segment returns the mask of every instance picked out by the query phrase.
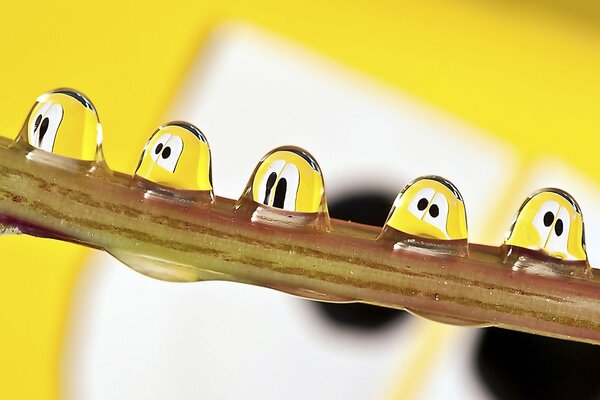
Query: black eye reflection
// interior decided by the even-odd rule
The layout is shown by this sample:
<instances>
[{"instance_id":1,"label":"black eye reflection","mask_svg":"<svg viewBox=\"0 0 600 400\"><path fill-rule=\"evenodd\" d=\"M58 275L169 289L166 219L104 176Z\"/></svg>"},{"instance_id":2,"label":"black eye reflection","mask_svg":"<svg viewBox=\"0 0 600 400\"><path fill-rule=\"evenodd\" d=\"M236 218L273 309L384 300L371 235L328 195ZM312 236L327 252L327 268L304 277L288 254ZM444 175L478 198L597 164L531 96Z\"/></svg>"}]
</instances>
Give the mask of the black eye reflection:
<instances>
[{"instance_id":1,"label":"black eye reflection","mask_svg":"<svg viewBox=\"0 0 600 400\"><path fill-rule=\"evenodd\" d=\"M265 193L265 197L263 201L263 204L268 205L268 201L270 196L271 191L276 181L277 175L274 171L269 176L267 180Z\"/></svg>"},{"instance_id":2,"label":"black eye reflection","mask_svg":"<svg viewBox=\"0 0 600 400\"><path fill-rule=\"evenodd\" d=\"M543 220L543 222L546 227L550 227L554 221L555 216L551 211L545 213ZM555 234L559 237L561 236L564 231L564 224L562 220L558 219L554 227Z\"/></svg>"},{"instance_id":3,"label":"black eye reflection","mask_svg":"<svg viewBox=\"0 0 600 400\"><path fill-rule=\"evenodd\" d=\"M562 220L560 219L558 219L554 227L556 235L560 237L563 232L564 228L564 225Z\"/></svg>"},{"instance_id":4,"label":"black eye reflection","mask_svg":"<svg viewBox=\"0 0 600 400\"><path fill-rule=\"evenodd\" d=\"M425 210L429 204L429 202L426 198L422 198L418 201L417 206L418 210L421 211ZM440 212L439 207L435 204L433 204L429 209L429 214L434 218L438 217Z\"/></svg>"},{"instance_id":5,"label":"black eye reflection","mask_svg":"<svg viewBox=\"0 0 600 400\"><path fill-rule=\"evenodd\" d=\"M287 189L287 181L285 178L281 178L278 183L275 192L274 196L273 207L279 208L282 209L284 208L285 200Z\"/></svg>"},{"instance_id":6,"label":"black eye reflection","mask_svg":"<svg viewBox=\"0 0 600 400\"><path fill-rule=\"evenodd\" d=\"M169 158L171 154L171 148L168 146L164 147L162 143L160 143L156 146L155 150L155 154L157 155L161 154L162 158L165 159ZM161 153L162 151L162 155Z\"/></svg>"},{"instance_id":7,"label":"black eye reflection","mask_svg":"<svg viewBox=\"0 0 600 400\"><path fill-rule=\"evenodd\" d=\"M543 220L545 226L548 227L554 222L554 214L551 212L549 211L545 213Z\"/></svg>"},{"instance_id":8,"label":"black eye reflection","mask_svg":"<svg viewBox=\"0 0 600 400\"><path fill-rule=\"evenodd\" d=\"M39 114L36 119L34 123L34 130L37 130L40 124L42 119L42 115L40 114Z\"/></svg>"},{"instance_id":9,"label":"black eye reflection","mask_svg":"<svg viewBox=\"0 0 600 400\"><path fill-rule=\"evenodd\" d=\"M41 123L40 129L39 142L41 143L44 136L48 129L49 124L49 120L46 116Z\"/></svg>"}]
</instances>

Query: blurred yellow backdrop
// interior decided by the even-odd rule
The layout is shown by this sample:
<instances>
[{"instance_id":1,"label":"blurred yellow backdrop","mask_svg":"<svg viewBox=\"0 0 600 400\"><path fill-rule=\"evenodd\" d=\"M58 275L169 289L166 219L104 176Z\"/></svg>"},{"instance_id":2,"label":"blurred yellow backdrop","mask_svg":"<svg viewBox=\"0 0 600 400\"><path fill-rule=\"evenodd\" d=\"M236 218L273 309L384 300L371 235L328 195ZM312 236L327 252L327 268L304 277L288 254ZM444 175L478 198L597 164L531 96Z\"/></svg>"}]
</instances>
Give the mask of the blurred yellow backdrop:
<instances>
[{"instance_id":1,"label":"blurred yellow backdrop","mask_svg":"<svg viewBox=\"0 0 600 400\"><path fill-rule=\"evenodd\" d=\"M138 157L146 138L159 123L191 63L215 25L231 20L246 21L287 37L325 55L457 115L499 137L528 157L549 153L559 156L600 182L600 169L596 165L600 120L600 4L593 1L502 1L484 0L400 2L332 1L326 3L310 0L295 4L268 0L129 2L109 0L95 3L75 1L51 2L3 2L0 28L2 63L0 107L0 135L15 136L36 96L50 89L62 86L74 87L87 94L98 108L105 135L105 151L108 163L114 168L131 174ZM72 285L87 250L73 245L22 237L6 237L0 241L3 271L0 283L0 398L53 399L60 397L60 357Z\"/></svg>"}]
</instances>

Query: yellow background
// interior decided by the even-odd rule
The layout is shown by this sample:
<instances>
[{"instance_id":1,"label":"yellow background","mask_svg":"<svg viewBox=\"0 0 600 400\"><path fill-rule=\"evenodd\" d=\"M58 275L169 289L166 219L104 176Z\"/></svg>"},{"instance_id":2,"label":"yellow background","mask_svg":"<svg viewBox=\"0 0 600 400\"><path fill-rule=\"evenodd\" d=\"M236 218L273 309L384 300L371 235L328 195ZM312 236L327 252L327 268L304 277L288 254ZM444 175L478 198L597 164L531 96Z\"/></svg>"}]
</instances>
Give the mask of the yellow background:
<instances>
[{"instance_id":1,"label":"yellow background","mask_svg":"<svg viewBox=\"0 0 600 400\"><path fill-rule=\"evenodd\" d=\"M596 167L600 120L600 5L592 0L504 1L484 0L397 2L304 1L296 4L269 0L130 2L111 0L93 3L78 1L48 2L1 2L0 47L1 60L0 133L6 136L15 136L36 96L58 86L71 86L85 92L97 106L104 128L106 157L111 167L131 174L137 160L146 138L160 122L181 81L212 29L220 23L237 19L271 30L459 116L508 142L527 159L546 153L556 154L600 182L600 168ZM0 398L53 399L60 397L61 350L72 286L87 250L71 245L22 237L7 237L0 240L2 278L0 282Z\"/></svg>"}]
</instances>

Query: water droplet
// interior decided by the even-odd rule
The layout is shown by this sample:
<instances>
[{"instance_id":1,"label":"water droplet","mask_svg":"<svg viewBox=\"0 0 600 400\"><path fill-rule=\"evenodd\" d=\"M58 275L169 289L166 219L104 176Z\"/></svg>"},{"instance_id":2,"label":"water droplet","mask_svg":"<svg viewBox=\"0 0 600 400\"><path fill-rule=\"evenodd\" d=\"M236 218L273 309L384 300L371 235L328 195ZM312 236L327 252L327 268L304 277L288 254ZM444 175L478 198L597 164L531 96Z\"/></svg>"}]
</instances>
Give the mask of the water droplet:
<instances>
[{"instance_id":1,"label":"water droplet","mask_svg":"<svg viewBox=\"0 0 600 400\"><path fill-rule=\"evenodd\" d=\"M107 251L117 259L132 269L142 274L159 280L173 282L190 282L214 280L228 280L228 275L207 270L192 268L188 265L166 260L159 258L123 250L106 249Z\"/></svg>"},{"instance_id":2,"label":"water droplet","mask_svg":"<svg viewBox=\"0 0 600 400\"><path fill-rule=\"evenodd\" d=\"M102 130L96 110L90 100L80 92L66 88L61 88L41 95L33 106L17 138L17 143L25 143L47 152L78 160L91 161L103 159L102 150Z\"/></svg>"},{"instance_id":3,"label":"water droplet","mask_svg":"<svg viewBox=\"0 0 600 400\"><path fill-rule=\"evenodd\" d=\"M585 261L587 257L585 249L583 223L583 219L579 206L572 196L562 190L550 188L537 191L524 201L512 226L505 243L509 245L532 250L541 251L555 258L572 261Z\"/></svg>"},{"instance_id":4,"label":"water droplet","mask_svg":"<svg viewBox=\"0 0 600 400\"><path fill-rule=\"evenodd\" d=\"M539 190L526 199L522 205L505 241L505 262L511 264L513 270L519 270L526 269L535 273L552 275L563 274L587 276L591 274L585 248L583 217L579 206L572 196L563 190L552 188L548 188Z\"/></svg>"},{"instance_id":5,"label":"water droplet","mask_svg":"<svg viewBox=\"0 0 600 400\"><path fill-rule=\"evenodd\" d=\"M466 213L463 199L456 187L450 182L443 178L436 176L426 176L417 179L407 185L397 197L378 240L387 243L392 243L394 249L414 250L434 254L448 254L464 256L468 255Z\"/></svg>"},{"instance_id":6,"label":"water droplet","mask_svg":"<svg viewBox=\"0 0 600 400\"><path fill-rule=\"evenodd\" d=\"M440 296L439 295L438 293L435 293L434 297L435 301L439 301Z\"/></svg>"},{"instance_id":7,"label":"water droplet","mask_svg":"<svg viewBox=\"0 0 600 400\"><path fill-rule=\"evenodd\" d=\"M196 199L211 203L213 199L211 168L211 155L208 142L202 132L195 126L186 122L177 121L161 126L153 132L145 147L135 172L135 177L148 191L150 195L171 196Z\"/></svg>"},{"instance_id":8,"label":"water droplet","mask_svg":"<svg viewBox=\"0 0 600 400\"><path fill-rule=\"evenodd\" d=\"M274 149L262 158L255 169L242 195L236 204L236 211L242 213L247 213L254 222L273 224L281 226L300 226L322 230L330 230L330 224L321 169L313 156L306 151L297 147L287 146Z\"/></svg>"}]
</instances>

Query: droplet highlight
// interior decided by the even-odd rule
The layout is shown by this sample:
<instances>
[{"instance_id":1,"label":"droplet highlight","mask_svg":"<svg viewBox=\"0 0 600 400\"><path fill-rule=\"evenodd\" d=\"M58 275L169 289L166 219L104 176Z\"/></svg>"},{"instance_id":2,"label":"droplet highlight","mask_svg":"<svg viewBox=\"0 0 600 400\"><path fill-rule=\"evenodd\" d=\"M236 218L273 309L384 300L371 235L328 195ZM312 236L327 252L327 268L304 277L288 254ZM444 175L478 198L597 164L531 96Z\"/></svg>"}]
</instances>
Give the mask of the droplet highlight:
<instances>
[{"instance_id":1,"label":"droplet highlight","mask_svg":"<svg viewBox=\"0 0 600 400\"><path fill-rule=\"evenodd\" d=\"M20 229L16 226L11 224L0 221L0 236L5 235L19 235L22 233Z\"/></svg>"},{"instance_id":2,"label":"droplet highlight","mask_svg":"<svg viewBox=\"0 0 600 400\"><path fill-rule=\"evenodd\" d=\"M146 144L137 167L135 174L136 178L140 178L145 182L150 182L156 185L147 185L161 192L161 190L157 185L168 188L184 191L194 191L203 192L212 198L212 184L211 155L208 141L202 132L195 126L188 122L176 121L162 126L155 130Z\"/></svg>"},{"instance_id":3,"label":"droplet highlight","mask_svg":"<svg viewBox=\"0 0 600 400\"><path fill-rule=\"evenodd\" d=\"M321 229L330 229L325 193L323 176L320 167L312 155L301 148L290 146L286 146L275 149L264 156L255 169L240 199L235 206L237 210L250 212L254 221L284 225L299 225L317 227Z\"/></svg>"},{"instance_id":4,"label":"droplet highlight","mask_svg":"<svg viewBox=\"0 0 600 400\"><path fill-rule=\"evenodd\" d=\"M425 176L416 179L407 185L400 193L396 199L383 229L378 239L387 242L392 242L395 249L415 249L423 251L440 252L453 254L464 255L468 254L467 243L468 238L466 211L463 199L459 191L450 181L438 176Z\"/></svg>"},{"instance_id":5,"label":"droplet highlight","mask_svg":"<svg viewBox=\"0 0 600 400\"><path fill-rule=\"evenodd\" d=\"M508 234L505 245L522 249L527 249L542 253L556 259L567 261L587 261L587 256L585 248L585 241L583 217L579 206L573 197L561 189L548 188L539 190L524 201Z\"/></svg>"},{"instance_id":6,"label":"droplet highlight","mask_svg":"<svg viewBox=\"0 0 600 400\"><path fill-rule=\"evenodd\" d=\"M102 130L96 110L90 100L84 94L72 89L60 88L39 96L30 112L16 141L23 141L36 148L51 153L78 160L91 161L102 158L101 152Z\"/></svg>"}]
</instances>

